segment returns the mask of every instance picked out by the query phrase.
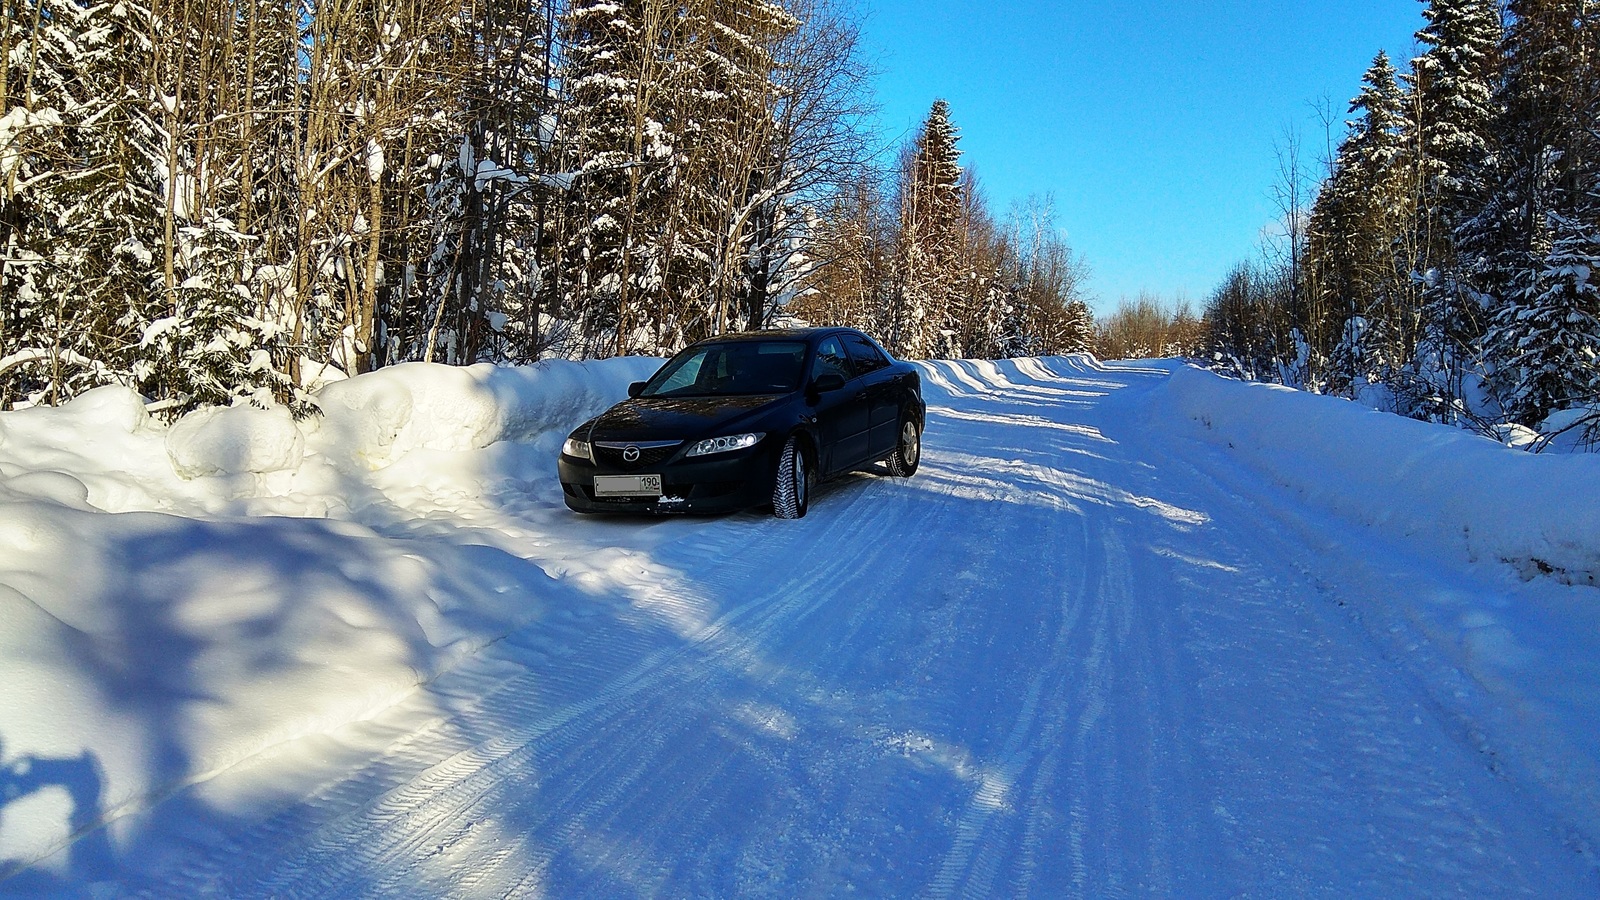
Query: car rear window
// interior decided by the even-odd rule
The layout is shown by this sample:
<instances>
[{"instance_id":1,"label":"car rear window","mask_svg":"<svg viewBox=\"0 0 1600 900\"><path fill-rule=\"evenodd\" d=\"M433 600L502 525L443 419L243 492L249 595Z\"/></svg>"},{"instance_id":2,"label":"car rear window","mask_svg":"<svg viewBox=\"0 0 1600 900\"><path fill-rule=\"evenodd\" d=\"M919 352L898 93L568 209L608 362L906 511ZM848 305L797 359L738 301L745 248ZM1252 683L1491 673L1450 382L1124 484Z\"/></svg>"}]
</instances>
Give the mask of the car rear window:
<instances>
[{"instance_id":1,"label":"car rear window","mask_svg":"<svg viewBox=\"0 0 1600 900\"><path fill-rule=\"evenodd\" d=\"M848 334L843 338L855 363L857 374L865 374L892 365L886 357L871 341L860 335Z\"/></svg>"},{"instance_id":2,"label":"car rear window","mask_svg":"<svg viewBox=\"0 0 1600 900\"><path fill-rule=\"evenodd\" d=\"M825 373L833 373L839 375L848 383L854 376L849 358L838 339L830 337L819 345L812 372L813 380Z\"/></svg>"}]
</instances>

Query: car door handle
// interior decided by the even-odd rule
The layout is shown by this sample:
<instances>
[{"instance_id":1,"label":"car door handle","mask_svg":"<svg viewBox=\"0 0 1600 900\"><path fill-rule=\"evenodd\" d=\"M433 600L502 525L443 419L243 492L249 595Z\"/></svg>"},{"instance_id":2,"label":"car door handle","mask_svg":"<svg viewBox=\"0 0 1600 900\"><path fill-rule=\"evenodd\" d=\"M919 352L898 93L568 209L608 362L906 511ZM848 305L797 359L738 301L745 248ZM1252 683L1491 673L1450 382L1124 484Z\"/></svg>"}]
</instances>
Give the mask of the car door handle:
<instances>
[{"instance_id":1,"label":"car door handle","mask_svg":"<svg viewBox=\"0 0 1600 900\"><path fill-rule=\"evenodd\" d=\"M859 392L854 395L853 400L859 400L863 399L867 397L867 391L864 390Z\"/></svg>"}]
</instances>

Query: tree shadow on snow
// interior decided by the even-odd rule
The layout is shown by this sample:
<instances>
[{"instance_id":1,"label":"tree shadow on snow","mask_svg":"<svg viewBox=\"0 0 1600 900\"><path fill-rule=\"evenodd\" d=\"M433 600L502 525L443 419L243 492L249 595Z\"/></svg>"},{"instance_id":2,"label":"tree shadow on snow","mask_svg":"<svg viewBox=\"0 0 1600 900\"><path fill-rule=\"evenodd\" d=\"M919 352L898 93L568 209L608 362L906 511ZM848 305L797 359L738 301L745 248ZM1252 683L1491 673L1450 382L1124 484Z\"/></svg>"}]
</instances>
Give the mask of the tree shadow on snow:
<instances>
[{"instance_id":1,"label":"tree shadow on snow","mask_svg":"<svg viewBox=\"0 0 1600 900\"><path fill-rule=\"evenodd\" d=\"M103 789L103 773L95 754L86 751L74 757L54 758L24 754L7 758L4 742L0 739L0 826L4 826L7 813L23 803L43 801L54 806L64 814L63 830L76 838L67 851L66 868L70 871L87 871L103 866L112 854L104 832L99 827ZM68 882L51 872L27 868L25 860L0 858L0 881L6 893L43 894L63 890Z\"/></svg>"}]
</instances>

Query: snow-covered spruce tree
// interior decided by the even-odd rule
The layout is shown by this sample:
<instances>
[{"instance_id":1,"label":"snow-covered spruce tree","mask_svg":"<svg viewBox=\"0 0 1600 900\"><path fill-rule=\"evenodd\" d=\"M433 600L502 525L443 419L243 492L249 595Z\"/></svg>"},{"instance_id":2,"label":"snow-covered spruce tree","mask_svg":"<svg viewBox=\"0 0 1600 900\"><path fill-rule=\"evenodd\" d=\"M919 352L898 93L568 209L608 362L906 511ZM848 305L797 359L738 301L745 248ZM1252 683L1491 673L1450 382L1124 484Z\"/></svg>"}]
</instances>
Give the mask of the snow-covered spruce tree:
<instances>
[{"instance_id":1,"label":"snow-covered spruce tree","mask_svg":"<svg viewBox=\"0 0 1600 900\"><path fill-rule=\"evenodd\" d=\"M226 403L247 397L262 402L293 399L294 387L283 372L289 353L286 324L272 314L259 296L263 243L259 236L242 231L232 215L248 215L258 224L267 221L254 211L269 208L256 195L267 182L256 178L254 153L261 85L281 85L286 77L278 70L288 63L281 33L262 28L270 13L251 12L242 24L235 20L236 11L185 2L162 2L155 7L156 36L150 79L159 101L161 190L159 250L155 266L161 287L138 343L137 381L144 392L181 411L203 403Z\"/></svg>"},{"instance_id":2,"label":"snow-covered spruce tree","mask_svg":"<svg viewBox=\"0 0 1600 900\"><path fill-rule=\"evenodd\" d=\"M1423 14L1428 23L1415 37L1427 50L1413 60L1409 79L1414 93L1414 138L1419 148L1420 187L1424 194L1423 213L1437 224L1429 233L1448 243L1449 233L1471 198L1481 192L1481 170L1491 149L1490 130L1495 117L1494 92L1500 68L1500 44L1504 37L1499 4L1493 0L1429 0ZM1447 250L1447 246L1431 245L1429 251Z\"/></svg>"},{"instance_id":3,"label":"snow-covered spruce tree","mask_svg":"<svg viewBox=\"0 0 1600 900\"><path fill-rule=\"evenodd\" d=\"M680 315L679 333L670 336L669 347L711 333L741 329L748 321L748 289L746 263L755 241L766 237L751 225L777 226L785 180L777 117L780 91L774 80L777 47L802 25L779 4L765 0L702 1L690 4L689 45L680 57L689 70L682 80L694 89L680 94L687 152L686 181L679 196L684 202L682 235L704 250L677 253L673 265L673 287L682 298L703 297L703 309L687 308Z\"/></svg>"},{"instance_id":4,"label":"snow-covered spruce tree","mask_svg":"<svg viewBox=\"0 0 1600 900\"><path fill-rule=\"evenodd\" d=\"M963 358L1006 358L1020 330L1020 322L1014 303L1017 285L1011 276L1015 269L1003 255L1007 249L1000 241L985 244L981 252L973 252L968 257L961 299L965 308L958 324L956 353Z\"/></svg>"},{"instance_id":5,"label":"snow-covered spruce tree","mask_svg":"<svg viewBox=\"0 0 1600 900\"><path fill-rule=\"evenodd\" d=\"M159 304L160 210L168 186L164 171L163 134L156 115L161 103L149 84L153 23L148 9L131 3L51 4L50 15L29 19L28 47L13 47L12 59L30 59L29 74L18 83L7 77L7 93L20 86L6 119L22 126L7 135L18 142L7 148L7 274L18 263L31 268L26 278L6 281L1 302L20 327L8 328L1 367L10 401L59 402L106 382L135 386L139 339ZM25 166L31 177L20 180Z\"/></svg>"},{"instance_id":6,"label":"snow-covered spruce tree","mask_svg":"<svg viewBox=\"0 0 1600 900\"><path fill-rule=\"evenodd\" d=\"M91 377L70 360L71 349L62 345L68 321L64 295L53 289L61 281L58 255L69 249L56 225L65 197L59 171L74 162L70 141L79 133L65 127L72 111L88 103L90 86L81 76L76 51L88 29L88 15L79 5L51 0L5 0L0 21L0 106L0 410L19 402L50 402L63 396L63 377Z\"/></svg>"},{"instance_id":7,"label":"snow-covered spruce tree","mask_svg":"<svg viewBox=\"0 0 1600 900\"><path fill-rule=\"evenodd\" d=\"M1499 96L1498 143L1481 207L1458 230L1458 247L1471 255L1468 271L1477 302L1487 310L1493 326L1483 339L1490 384L1510 419L1536 426L1548 411L1546 402L1563 391L1529 388L1524 361L1538 342L1551 339L1550 321L1528 304L1537 301L1548 304L1569 293L1549 291L1550 273L1564 266L1550 262L1555 254L1567 258L1584 232L1592 228L1596 179L1592 129L1593 62L1600 37L1591 3L1581 0L1514 0L1508 5L1513 19L1505 43L1505 68ZM1556 254L1557 242L1564 242L1568 249Z\"/></svg>"},{"instance_id":8,"label":"snow-covered spruce tree","mask_svg":"<svg viewBox=\"0 0 1600 900\"><path fill-rule=\"evenodd\" d=\"M1600 228L1593 223L1552 213L1553 243L1538 269L1526 276L1526 283L1511 302L1500 307L1488 338L1497 351L1502 401L1517 421L1536 427L1551 413L1577 406L1600 403Z\"/></svg>"},{"instance_id":9,"label":"snow-covered spruce tree","mask_svg":"<svg viewBox=\"0 0 1600 900\"><path fill-rule=\"evenodd\" d=\"M231 221L210 215L182 223L175 237L178 253L169 315L149 323L140 339L140 358L136 365L142 390L182 411L203 404L225 405L247 398L262 404L296 397L292 386L273 362L273 352L282 333L277 322L261 318L252 280L255 271L257 238L240 233Z\"/></svg>"},{"instance_id":10,"label":"snow-covered spruce tree","mask_svg":"<svg viewBox=\"0 0 1600 900\"><path fill-rule=\"evenodd\" d=\"M1412 414L1451 422L1463 414L1464 379L1472 366L1485 323L1463 274L1464 264L1456 247L1456 231L1483 200L1493 144L1492 127L1495 121L1494 91L1500 68L1500 45L1504 34L1497 0L1430 0L1423 14L1429 24L1416 34L1426 51L1412 62L1412 119L1417 191L1411 244L1418 254L1411 267L1423 286L1422 333L1403 393L1411 398Z\"/></svg>"},{"instance_id":11,"label":"snow-covered spruce tree","mask_svg":"<svg viewBox=\"0 0 1600 900\"><path fill-rule=\"evenodd\" d=\"M1349 134L1340 146L1331 177L1324 184L1313 207L1308 232L1307 266L1314 275L1308 281L1315 295L1306 330L1317 358L1330 359L1327 386L1334 391L1345 392L1354 381L1383 376L1400 362L1404 353L1394 340L1403 316L1403 276L1398 275L1393 248L1403 226L1403 97L1395 71L1386 54L1380 52L1365 75L1362 92L1351 102L1350 111L1362 115L1349 123ZM1377 334L1392 338L1378 346L1350 347L1340 339L1349 320L1357 316L1389 324Z\"/></svg>"},{"instance_id":12,"label":"snow-covered spruce tree","mask_svg":"<svg viewBox=\"0 0 1600 900\"><path fill-rule=\"evenodd\" d=\"M126 384L181 409L202 401L224 401L271 384L287 397L284 383L259 353L280 330L256 297L259 262L287 245L266 246L243 228L269 225L283 170L271 171L271 161L289 157L262 147L263 121L285 122L286 95L262 86L292 83L297 29L282 12L290 33L273 32L258 5L239 10L176 2L153 4L108 3L54 10L39 21L75 29L64 79L35 68L34 101L49 103L58 120L46 164L27 180L50 213L34 219L25 241L50 244L26 279L37 312L48 309L49 330L61 335L48 355L55 400L107 381ZM270 50L272 33L283 39Z\"/></svg>"},{"instance_id":13,"label":"snow-covered spruce tree","mask_svg":"<svg viewBox=\"0 0 1600 900\"><path fill-rule=\"evenodd\" d=\"M306 351L291 341L296 240L300 227L294 178L300 123L293 111L300 91L300 26L294 6L276 3L250 3L237 9L200 5L210 17L195 26L202 34L225 37L213 63L217 74L204 76L187 70L186 97L207 102L184 104L186 144L191 159L190 170L203 184L193 222L210 235L175 227L173 236L186 244L174 258L205 266L176 278L178 284L198 275L209 285L224 285L237 278L248 293L237 312L260 338L258 346L240 347L231 365L251 377L236 386L236 396L251 395L270 380L281 400L296 400L299 385L288 377ZM250 367L259 361L258 348L270 352L273 372ZM239 252L236 259L225 257L230 249Z\"/></svg>"},{"instance_id":14,"label":"snow-covered spruce tree","mask_svg":"<svg viewBox=\"0 0 1600 900\"><path fill-rule=\"evenodd\" d=\"M902 167L900 191L900 231L897 250L896 299L890 341L896 354L913 359L936 358L950 354L952 332L950 312L956 286L958 255L962 239L961 168L959 164L958 133L950 120L948 102L936 100Z\"/></svg>"},{"instance_id":15,"label":"snow-covered spruce tree","mask_svg":"<svg viewBox=\"0 0 1600 900\"><path fill-rule=\"evenodd\" d=\"M1085 301L1073 297L1060 307L1059 324L1049 329L1040 349L1042 355L1089 352L1093 350L1096 332L1096 325L1093 313Z\"/></svg>"}]
</instances>

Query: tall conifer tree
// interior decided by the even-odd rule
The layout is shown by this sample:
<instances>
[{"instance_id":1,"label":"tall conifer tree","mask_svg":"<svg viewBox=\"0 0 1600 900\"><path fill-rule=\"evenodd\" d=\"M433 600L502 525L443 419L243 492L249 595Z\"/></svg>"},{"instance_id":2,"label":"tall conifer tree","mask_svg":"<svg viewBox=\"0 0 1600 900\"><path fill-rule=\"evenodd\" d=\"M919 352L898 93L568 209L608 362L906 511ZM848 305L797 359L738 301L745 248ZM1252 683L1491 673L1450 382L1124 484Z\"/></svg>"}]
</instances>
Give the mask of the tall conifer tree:
<instances>
[{"instance_id":1,"label":"tall conifer tree","mask_svg":"<svg viewBox=\"0 0 1600 900\"><path fill-rule=\"evenodd\" d=\"M1402 358L1399 339L1404 277L1398 271L1393 248L1403 226L1403 94L1388 56L1380 52L1363 78L1363 91L1351 101L1350 112L1359 114L1339 150L1332 175L1320 191L1312 212L1308 253L1318 303L1306 331L1315 339L1311 349L1318 357L1331 359L1330 385L1341 390L1356 378L1395 368Z\"/></svg>"},{"instance_id":2,"label":"tall conifer tree","mask_svg":"<svg viewBox=\"0 0 1600 900\"><path fill-rule=\"evenodd\" d=\"M910 358L933 358L946 355L951 348L950 337L954 330L950 318L957 277L956 262L962 239L962 198L959 135L949 116L949 104L942 99L935 101L910 154L902 179L900 247L898 253L899 296L891 340L898 352Z\"/></svg>"},{"instance_id":3,"label":"tall conifer tree","mask_svg":"<svg viewBox=\"0 0 1600 900\"><path fill-rule=\"evenodd\" d=\"M1586 340L1579 334L1563 334L1566 327L1584 331L1586 276L1578 276L1593 245L1596 174L1591 152L1593 122L1588 116L1594 56L1600 50L1594 14L1588 0L1513 0L1508 7L1515 18L1507 37L1506 75L1501 94L1501 150L1486 204L1464 229L1481 255L1475 273L1478 289L1492 304L1492 327L1484 339L1496 388L1513 420L1536 426L1562 400L1579 394L1590 373L1580 368L1561 370L1533 355L1556 346L1579 346ZM1549 379L1567 379L1566 387L1552 386Z\"/></svg>"},{"instance_id":4,"label":"tall conifer tree","mask_svg":"<svg viewBox=\"0 0 1600 900\"><path fill-rule=\"evenodd\" d=\"M1421 342L1412 369L1417 384L1408 391L1420 405L1416 411L1445 419L1453 415L1464 389L1462 382L1484 327L1482 310L1464 280L1463 263L1456 247L1456 232L1483 199L1493 146L1494 94L1500 67L1501 15L1497 0L1429 0L1423 15L1429 24L1416 35L1426 51L1412 62L1413 102L1418 194L1413 225L1414 270L1424 285Z\"/></svg>"}]
</instances>

